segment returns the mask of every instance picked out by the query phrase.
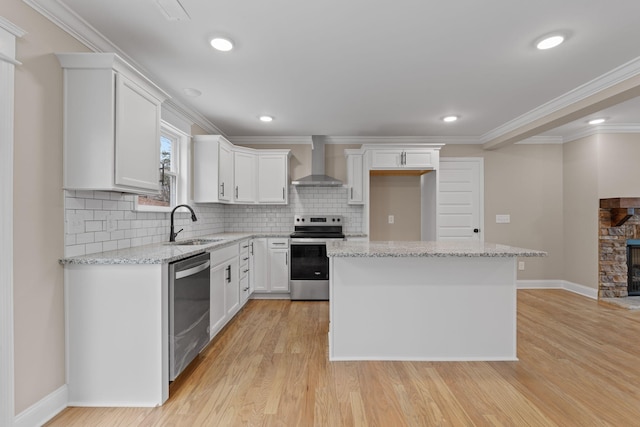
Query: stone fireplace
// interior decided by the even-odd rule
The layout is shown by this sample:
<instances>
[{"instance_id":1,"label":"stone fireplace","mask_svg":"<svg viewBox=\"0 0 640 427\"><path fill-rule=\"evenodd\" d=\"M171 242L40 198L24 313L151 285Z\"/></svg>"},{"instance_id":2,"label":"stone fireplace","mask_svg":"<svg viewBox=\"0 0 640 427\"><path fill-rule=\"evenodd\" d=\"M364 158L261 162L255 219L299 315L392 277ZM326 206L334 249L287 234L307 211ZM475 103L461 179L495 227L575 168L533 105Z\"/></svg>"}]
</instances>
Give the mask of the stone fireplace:
<instances>
[{"instance_id":1,"label":"stone fireplace","mask_svg":"<svg viewBox=\"0 0 640 427\"><path fill-rule=\"evenodd\" d=\"M628 296L627 240L640 239L640 198L616 198L614 199L601 199L599 214L599 283L598 298L620 298Z\"/></svg>"}]
</instances>

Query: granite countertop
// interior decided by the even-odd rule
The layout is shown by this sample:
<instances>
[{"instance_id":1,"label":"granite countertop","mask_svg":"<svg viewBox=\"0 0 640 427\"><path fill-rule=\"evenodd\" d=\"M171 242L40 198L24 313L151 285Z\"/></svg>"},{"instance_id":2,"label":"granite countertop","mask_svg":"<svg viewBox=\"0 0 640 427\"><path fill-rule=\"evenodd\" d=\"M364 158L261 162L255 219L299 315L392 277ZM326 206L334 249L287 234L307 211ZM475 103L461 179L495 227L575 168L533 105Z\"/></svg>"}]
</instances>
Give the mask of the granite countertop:
<instances>
[{"instance_id":1,"label":"granite countertop","mask_svg":"<svg viewBox=\"0 0 640 427\"><path fill-rule=\"evenodd\" d=\"M216 239L216 241L198 245L178 245L165 242L124 249L103 252L61 259L60 263L64 265L83 264L81 265L96 264L108 265L113 264L159 264L173 262L197 254L222 248L249 238L278 237L289 237L289 234L281 233L223 233L198 237L193 239Z\"/></svg>"},{"instance_id":2,"label":"granite countertop","mask_svg":"<svg viewBox=\"0 0 640 427\"><path fill-rule=\"evenodd\" d=\"M352 242L346 241L344 242L333 242L327 245L327 257L334 257L539 257L546 256L547 252L530 249L526 249L499 244L474 241L385 241L369 241L365 242L357 241Z\"/></svg>"}]
</instances>

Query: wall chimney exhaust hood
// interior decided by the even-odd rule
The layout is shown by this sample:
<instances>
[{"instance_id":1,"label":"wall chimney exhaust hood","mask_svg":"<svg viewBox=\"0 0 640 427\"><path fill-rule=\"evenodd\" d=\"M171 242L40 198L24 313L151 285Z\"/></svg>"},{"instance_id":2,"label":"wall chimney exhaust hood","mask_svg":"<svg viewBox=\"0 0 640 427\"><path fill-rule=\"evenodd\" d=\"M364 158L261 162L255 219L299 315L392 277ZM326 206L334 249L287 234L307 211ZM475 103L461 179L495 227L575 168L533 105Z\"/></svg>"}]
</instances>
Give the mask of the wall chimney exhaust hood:
<instances>
[{"instance_id":1,"label":"wall chimney exhaust hood","mask_svg":"<svg viewBox=\"0 0 640 427\"><path fill-rule=\"evenodd\" d=\"M301 186L342 186L342 181L325 174L325 141L323 136L314 135L312 138L312 174L299 179L292 181L292 185Z\"/></svg>"}]
</instances>

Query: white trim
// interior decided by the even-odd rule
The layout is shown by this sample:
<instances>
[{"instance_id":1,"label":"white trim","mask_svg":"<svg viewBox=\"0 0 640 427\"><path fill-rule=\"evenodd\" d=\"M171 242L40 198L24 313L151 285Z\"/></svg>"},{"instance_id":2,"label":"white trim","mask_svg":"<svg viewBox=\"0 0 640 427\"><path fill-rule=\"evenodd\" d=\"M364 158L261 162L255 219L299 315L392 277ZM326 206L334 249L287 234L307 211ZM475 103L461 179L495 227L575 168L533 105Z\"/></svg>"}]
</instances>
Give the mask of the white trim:
<instances>
[{"instance_id":1,"label":"white trim","mask_svg":"<svg viewBox=\"0 0 640 427\"><path fill-rule=\"evenodd\" d=\"M517 280L517 289L561 289L593 299L598 300L598 290L593 288L563 280Z\"/></svg>"},{"instance_id":2,"label":"white trim","mask_svg":"<svg viewBox=\"0 0 640 427\"><path fill-rule=\"evenodd\" d=\"M14 427L25 427L40 426L49 421L68 406L68 389L66 384L48 395L16 416L14 423Z\"/></svg>"},{"instance_id":3,"label":"white trim","mask_svg":"<svg viewBox=\"0 0 640 427\"><path fill-rule=\"evenodd\" d=\"M593 126L589 126L563 138L563 143L565 143L591 136L602 134L633 134L640 133L640 125L636 124L602 124L604 125Z\"/></svg>"},{"instance_id":4,"label":"white trim","mask_svg":"<svg viewBox=\"0 0 640 427\"><path fill-rule=\"evenodd\" d=\"M640 56L560 96L482 135L480 139L484 143L489 142L555 112L568 107L577 102L594 95L604 90L629 79L640 75Z\"/></svg>"},{"instance_id":5,"label":"white trim","mask_svg":"<svg viewBox=\"0 0 640 427\"><path fill-rule=\"evenodd\" d=\"M514 143L517 145L543 145L564 144L564 139L560 136L534 136L521 141Z\"/></svg>"},{"instance_id":6,"label":"white trim","mask_svg":"<svg viewBox=\"0 0 640 427\"><path fill-rule=\"evenodd\" d=\"M311 145L312 141L311 136L238 136L234 137L227 137L228 140L235 145L274 145L278 144L291 145Z\"/></svg>"},{"instance_id":7,"label":"white trim","mask_svg":"<svg viewBox=\"0 0 640 427\"><path fill-rule=\"evenodd\" d=\"M11 427L14 423L15 408L14 345L13 274L13 218L14 130L15 64L15 57L16 37L22 37L25 32L0 16L0 53L9 60L0 61L0 233L3 237L0 241L0 425Z\"/></svg>"}]
</instances>

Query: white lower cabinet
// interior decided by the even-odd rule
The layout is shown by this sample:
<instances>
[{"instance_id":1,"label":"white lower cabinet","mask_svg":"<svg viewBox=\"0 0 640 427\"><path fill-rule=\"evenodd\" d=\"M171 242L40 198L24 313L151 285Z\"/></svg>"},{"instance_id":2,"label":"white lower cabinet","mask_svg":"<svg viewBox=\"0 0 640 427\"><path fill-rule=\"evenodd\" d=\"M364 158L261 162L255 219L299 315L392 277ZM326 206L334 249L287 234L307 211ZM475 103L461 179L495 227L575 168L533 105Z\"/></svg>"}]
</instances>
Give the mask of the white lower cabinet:
<instances>
[{"instance_id":1,"label":"white lower cabinet","mask_svg":"<svg viewBox=\"0 0 640 427\"><path fill-rule=\"evenodd\" d=\"M238 244L234 245L211 252L210 301L210 338L213 338L240 309L240 294Z\"/></svg>"},{"instance_id":2,"label":"white lower cabinet","mask_svg":"<svg viewBox=\"0 0 640 427\"><path fill-rule=\"evenodd\" d=\"M254 290L254 294L263 294L263 298L267 294L274 296L281 294L289 294L289 242L288 238L257 238L253 240L253 254L251 257L252 264L251 269L252 274L251 279L253 283Z\"/></svg>"}]
</instances>

